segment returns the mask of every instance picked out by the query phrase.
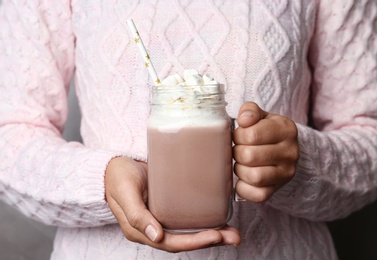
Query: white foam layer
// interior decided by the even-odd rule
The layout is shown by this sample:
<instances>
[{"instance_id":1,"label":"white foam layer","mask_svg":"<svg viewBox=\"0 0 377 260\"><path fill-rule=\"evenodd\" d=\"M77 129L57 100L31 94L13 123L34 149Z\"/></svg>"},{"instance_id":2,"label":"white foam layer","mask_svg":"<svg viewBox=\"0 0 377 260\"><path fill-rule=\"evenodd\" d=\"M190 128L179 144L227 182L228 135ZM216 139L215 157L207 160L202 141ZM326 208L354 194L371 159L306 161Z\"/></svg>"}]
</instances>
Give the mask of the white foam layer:
<instances>
[{"instance_id":1,"label":"white foam layer","mask_svg":"<svg viewBox=\"0 0 377 260\"><path fill-rule=\"evenodd\" d=\"M187 127L213 127L217 126L222 127L227 124L230 124L226 117L216 117L212 116L206 117L179 117L173 119L169 117L159 116L152 116L149 120L148 124L148 128L154 128L161 132L170 133L176 133L181 129Z\"/></svg>"}]
</instances>

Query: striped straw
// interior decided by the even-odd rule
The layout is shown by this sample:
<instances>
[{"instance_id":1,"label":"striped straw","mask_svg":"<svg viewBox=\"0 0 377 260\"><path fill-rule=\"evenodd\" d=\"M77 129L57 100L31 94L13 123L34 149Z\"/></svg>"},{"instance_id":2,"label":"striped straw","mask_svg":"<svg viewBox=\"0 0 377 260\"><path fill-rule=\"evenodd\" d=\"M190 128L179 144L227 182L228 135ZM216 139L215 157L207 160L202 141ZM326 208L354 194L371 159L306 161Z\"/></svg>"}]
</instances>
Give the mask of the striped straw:
<instances>
[{"instance_id":1,"label":"striped straw","mask_svg":"<svg viewBox=\"0 0 377 260\"><path fill-rule=\"evenodd\" d=\"M132 19L128 20L127 19L127 24L131 32L135 42L136 43L145 63L145 65L153 81L156 85L160 85L162 83L161 82L155 70L152 62L143 43L143 42L135 25Z\"/></svg>"}]
</instances>

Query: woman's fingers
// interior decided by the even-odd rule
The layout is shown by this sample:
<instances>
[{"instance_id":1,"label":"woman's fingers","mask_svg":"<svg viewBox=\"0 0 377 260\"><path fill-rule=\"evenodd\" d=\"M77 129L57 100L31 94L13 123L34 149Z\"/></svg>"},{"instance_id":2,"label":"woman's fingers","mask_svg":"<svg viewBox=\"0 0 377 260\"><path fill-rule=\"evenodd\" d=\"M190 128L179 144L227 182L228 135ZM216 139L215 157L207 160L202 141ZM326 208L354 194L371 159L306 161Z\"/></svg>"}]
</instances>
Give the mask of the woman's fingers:
<instances>
[{"instance_id":1,"label":"woman's fingers","mask_svg":"<svg viewBox=\"0 0 377 260\"><path fill-rule=\"evenodd\" d=\"M241 243L241 239L239 231L235 228L230 226L227 226L222 229L218 231L222 234L222 240L221 244L226 245L232 245L236 246L240 244Z\"/></svg>"},{"instance_id":2,"label":"woman's fingers","mask_svg":"<svg viewBox=\"0 0 377 260\"><path fill-rule=\"evenodd\" d=\"M247 200L253 202L258 203L266 201L274 192L277 188L276 186L271 186L257 187L250 185L242 180L238 180L236 184L236 191L238 195Z\"/></svg>"},{"instance_id":3,"label":"woman's fingers","mask_svg":"<svg viewBox=\"0 0 377 260\"><path fill-rule=\"evenodd\" d=\"M298 160L299 154L298 146L291 147L288 143L282 143L274 145L261 145L255 146L241 145L237 145L233 147L233 156L236 161L237 162L243 165L251 167L262 166L274 166L282 164L282 165L290 163L294 163Z\"/></svg>"},{"instance_id":4,"label":"woman's fingers","mask_svg":"<svg viewBox=\"0 0 377 260\"><path fill-rule=\"evenodd\" d=\"M269 114L266 118L262 119L255 124L247 128L241 127L235 128L233 135L233 140L236 145L256 145L275 144L281 142L285 140L293 140L297 138L297 128L293 121L286 117L273 114Z\"/></svg>"}]
</instances>

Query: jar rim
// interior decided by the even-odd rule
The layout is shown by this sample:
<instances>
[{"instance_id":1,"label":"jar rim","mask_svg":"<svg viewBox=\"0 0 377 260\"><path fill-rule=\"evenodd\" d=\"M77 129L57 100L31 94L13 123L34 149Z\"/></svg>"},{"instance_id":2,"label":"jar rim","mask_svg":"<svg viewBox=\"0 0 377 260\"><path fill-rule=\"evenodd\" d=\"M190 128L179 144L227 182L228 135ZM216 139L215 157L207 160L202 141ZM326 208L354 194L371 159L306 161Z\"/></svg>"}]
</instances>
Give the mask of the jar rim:
<instances>
[{"instance_id":1,"label":"jar rim","mask_svg":"<svg viewBox=\"0 0 377 260\"><path fill-rule=\"evenodd\" d=\"M193 90L193 94L196 89L203 88L218 90L215 92L211 92L211 94L225 94L224 84L216 83L218 84L213 84L193 85L185 85L181 84L175 85L156 85L152 86L152 91L155 92L170 92L181 91L183 90L188 91ZM208 93L202 93L205 94L210 94ZM198 95L196 94L198 93L194 94L192 95Z\"/></svg>"}]
</instances>

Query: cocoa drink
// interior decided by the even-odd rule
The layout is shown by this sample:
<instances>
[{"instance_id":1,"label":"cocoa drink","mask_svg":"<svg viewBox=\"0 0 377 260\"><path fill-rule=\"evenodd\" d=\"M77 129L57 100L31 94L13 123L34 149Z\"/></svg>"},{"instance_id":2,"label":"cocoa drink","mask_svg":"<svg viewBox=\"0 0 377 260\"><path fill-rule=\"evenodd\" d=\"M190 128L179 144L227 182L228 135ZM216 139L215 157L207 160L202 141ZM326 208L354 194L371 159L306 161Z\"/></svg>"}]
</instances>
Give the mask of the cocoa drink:
<instances>
[{"instance_id":1,"label":"cocoa drink","mask_svg":"<svg viewBox=\"0 0 377 260\"><path fill-rule=\"evenodd\" d=\"M224 92L222 86L208 76L204 77L192 70L185 73L184 79L174 74L175 79L168 78L161 85L153 89L151 114L148 124L148 207L151 212L167 231L174 232L193 232L207 229L220 228L225 225L231 215L232 171L232 147L230 121L225 109Z\"/></svg>"}]
</instances>

